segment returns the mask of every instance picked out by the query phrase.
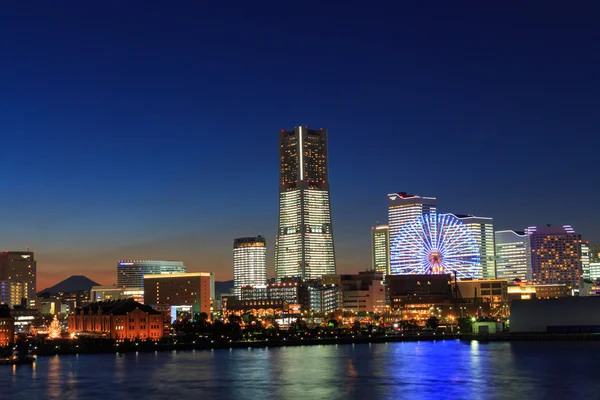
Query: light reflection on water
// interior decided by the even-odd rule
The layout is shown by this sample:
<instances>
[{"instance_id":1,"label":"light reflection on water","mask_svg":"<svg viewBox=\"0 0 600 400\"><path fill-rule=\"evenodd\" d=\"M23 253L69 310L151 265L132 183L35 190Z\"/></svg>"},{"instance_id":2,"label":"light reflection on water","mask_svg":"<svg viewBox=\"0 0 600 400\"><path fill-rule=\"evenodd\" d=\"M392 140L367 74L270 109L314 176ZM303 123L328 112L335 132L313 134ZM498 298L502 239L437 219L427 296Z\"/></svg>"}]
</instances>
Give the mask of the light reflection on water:
<instances>
[{"instance_id":1,"label":"light reflection on water","mask_svg":"<svg viewBox=\"0 0 600 400\"><path fill-rule=\"evenodd\" d=\"M201 398L220 399L424 399L496 399L599 398L595 382L600 370L593 355L600 349L600 343L589 342L503 343L482 344L478 342L439 341L383 344L343 345L177 352L40 357L35 366L19 366L0 374L1 399L8 399L167 399L181 400Z\"/></svg>"}]
</instances>

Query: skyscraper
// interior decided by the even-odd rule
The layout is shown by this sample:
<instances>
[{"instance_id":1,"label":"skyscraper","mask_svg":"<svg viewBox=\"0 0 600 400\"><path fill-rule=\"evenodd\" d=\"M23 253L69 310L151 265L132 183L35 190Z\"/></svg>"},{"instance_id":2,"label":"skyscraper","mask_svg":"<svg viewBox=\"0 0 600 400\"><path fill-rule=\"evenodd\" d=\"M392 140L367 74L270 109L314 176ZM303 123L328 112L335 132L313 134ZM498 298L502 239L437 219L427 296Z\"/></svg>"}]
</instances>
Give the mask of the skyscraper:
<instances>
[{"instance_id":1,"label":"skyscraper","mask_svg":"<svg viewBox=\"0 0 600 400\"><path fill-rule=\"evenodd\" d=\"M234 271L234 294L240 298L241 292L241 287L247 285L265 285L267 280L267 270L266 241L264 237L259 236L257 237L247 237L234 239L233 257Z\"/></svg>"},{"instance_id":2,"label":"skyscraper","mask_svg":"<svg viewBox=\"0 0 600 400\"><path fill-rule=\"evenodd\" d=\"M488 217L478 217L470 215L456 215L457 218L471 230L479 246L480 253L481 275L479 278L488 279L496 279L496 263L494 238L493 219Z\"/></svg>"},{"instance_id":3,"label":"skyscraper","mask_svg":"<svg viewBox=\"0 0 600 400\"><path fill-rule=\"evenodd\" d=\"M572 288L578 287L581 275L581 236L574 231L571 226L556 227L554 226L544 226L542 227L531 227L527 228L526 233L531 237L532 263L532 280L539 284L565 284Z\"/></svg>"},{"instance_id":4,"label":"skyscraper","mask_svg":"<svg viewBox=\"0 0 600 400\"><path fill-rule=\"evenodd\" d=\"M530 281L532 280L531 257L530 236L522 232L507 230L505 231L495 231L495 237L496 259L496 274L498 279L506 279L510 281L517 279Z\"/></svg>"},{"instance_id":5,"label":"skyscraper","mask_svg":"<svg viewBox=\"0 0 600 400\"><path fill-rule=\"evenodd\" d=\"M382 272L385 276L390 273L390 253L389 230L389 225L377 225L372 228L372 271Z\"/></svg>"},{"instance_id":6,"label":"skyscraper","mask_svg":"<svg viewBox=\"0 0 600 400\"><path fill-rule=\"evenodd\" d=\"M23 293L28 302L36 299L36 288L37 264L34 258L34 253L29 251L5 251L0 254L0 280L4 280L12 282L20 282L25 285L25 289Z\"/></svg>"},{"instance_id":7,"label":"skyscraper","mask_svg":"<svg viewBox=\"0 0 600 400\"><path fill-rule=\"evenodd\" d=\"M584 240L581 244L581 252L582 274L582 278L588 280L590 279L590 264L591 260L590 253L590 247L589 242L585 241Z\"/></svg>"},{"instance_id":8,"label":"skyscraper","mask_svg":"<svg viewBox=\"0 0 600 400\"><path fill-rule=\"evenodd\" d=\"M327 147L327 130L312 130L303 126L299 126L290 131L281 130L279 134L279 214L278 231L276 241L275 260L276 277L278 281L285 277L299 277L303 279L311 279L318 278L325 274L336 274L336 268L330 202Z\"/></svg>"},{"instance_id":9,"label":"skyscraper","mask_svg":"<svg viewBox=\"0 0 600 400\"><path fill-rule=\"evenodd\" d=\"M143 288L144 280L144 275L157 274L178 274L186 272L186 268L183 262L177 261L136 260L121 260L117 266L117 283L119 287L130 288Z\"/></svg>"},{"instance_id":10,"label":"skyscraper","mask_svg":"<svg viewBox=\"0 0 600 400\"><path fill-rule=\"evenodd\" d=\"M396 236L404 223L428 213L436 213L436 198L430 197L422 197L415 195L411 195L404 192L388 194L388 223L389 229L390 251L393 249ZM390 254L390 269L398 268L399 261L392 259Z\"/></svg>"}]
</instances>

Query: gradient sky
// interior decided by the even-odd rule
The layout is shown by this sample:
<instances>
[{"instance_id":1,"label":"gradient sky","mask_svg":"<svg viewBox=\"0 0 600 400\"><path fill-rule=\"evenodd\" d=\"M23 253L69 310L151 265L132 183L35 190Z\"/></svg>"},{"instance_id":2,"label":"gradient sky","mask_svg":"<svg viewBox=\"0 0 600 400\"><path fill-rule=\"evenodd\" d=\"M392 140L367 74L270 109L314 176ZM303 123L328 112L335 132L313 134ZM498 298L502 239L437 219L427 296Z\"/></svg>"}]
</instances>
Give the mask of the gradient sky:
<instances>
[{"instance_id":1,"label":"gradient sky","mask_svg":"<svg viewBox=\"0 0 600 400\"><path fill-rule=\"evenodd\" d=\"M263 234L268 240L271 276L274 237L277 225L278 176L277 131L299 125L329 129L330 180L338 272L370 268L370 227L377 221L386 222L386 193L401 191L437 197L439 211L492 216L498 229L519 229L538 224L570 224L588 240L600 244L598 167L600 112L600 11L594 3L504 2L496 8L479 1L456 7L455 2L381 2L378 8L368 7L369 2L168 2L162 1L44 2L7 2L0 5L0 169L4 187L0 199L0 246L7 249L33 249L38 260L38 290L74 274L83 274L103 284L115 284L118 259L182 259L190 270L213 270L219 280L232 278L232 244L235 237Z\"/></svg>"}]
</instances>

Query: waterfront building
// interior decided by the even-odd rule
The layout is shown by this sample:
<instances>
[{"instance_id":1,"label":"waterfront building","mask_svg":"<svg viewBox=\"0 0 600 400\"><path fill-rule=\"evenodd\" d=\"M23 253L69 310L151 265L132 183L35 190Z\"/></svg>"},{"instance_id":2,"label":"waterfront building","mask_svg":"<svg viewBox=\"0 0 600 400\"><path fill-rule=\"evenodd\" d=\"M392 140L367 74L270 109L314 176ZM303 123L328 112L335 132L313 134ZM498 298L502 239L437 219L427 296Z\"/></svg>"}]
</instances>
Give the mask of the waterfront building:
<instances>
[{"instance_id":1,"label":"waterfront building","mask_svg":"<svg viewBox=\"0 0 600 400\"><path fill-rule=\"evenodd\" d=\"M282 282L263 285L248 285L241 288L241 300L277 300L289 304L292 309L308 310L310 306L309 287L315 283L312 281L307 282L303 281L299 278L284 278Z\"/></svg>"},{"instance_id":2,"label":"waterfront building","mask_svg":"<svg viewBox=\"0 0 600 400\"><path fill-rule=\"evenodd\" d=\"M328 172L327 131L323 129L313 130L303 126L299 126L289 131L282 130L279 134L279 216L275 255L275 272L278 283L287 277L297 277L307 280L320 278L323 274L336 274L333 231L330 204L330 192Z\"/></svg>"},{"instance_id":3,"label":"waterfront building","mask_svg":"<svg viewBox=\"0 0 600 400\"><path fill-rule=\"evenodd\" d=\"M372 253L372 271L382 272L385 276L390 273L390 246L389 225L377 225L372 227L371 236L372 241L371 245Z\"/></svg>"},{"instance_id":4,"label":"waterfront building","mask_svg":"<svg viewBox=\"0 0 600 400\"><path fill-rule=\"evenodd\" d=\"M478 217L470 215L459 215L455 214L458 219L471 230L476 240L479 247L480 257L480 266L481 266L479 278L486 279L496 279L496 266L495 241L493 223L493 219L488 217Z\"/></svg>"},{"instance_id":5,"label":"waterfront building","mask_svg":"<svg viewBox=\"0 0 600 400\"><path fill-rule=\"evenodd\" d=\"M590 249L589 242L585 241L582 241L581 246L581 257L582 275L582 279L590 279L590 261L591 263L590 254Z\"/></svg>"},{"instance_id":6,"label":"waterfront building","mask_svg":"<svg viewBox=\"0 0 600 400\"><path fill-rule=\"evenodd\" d=\"M246 313L251 313L257 316L272 315L280 316L282 314L299 314L299 309L292 310L289 304L281 299L275 300L244 300L230 299L223 303L223 314L226 315L233 314L242 315Z\"/></svg>"},{"instance_id":7,"label":"waterfront building","mask_svg":"<svg viewBox=\"0 0 600 400\"><path fill-rule=\"evenodd\" d=\"M35 260L34 253L29 251L5 251L0 254L0 280L5 280L13 282L21 282L25 285L26 289L24 293L27 302L35 299L36 295L37 264Z\"/></svg>"},{"instance_id":8,"label":"waterfront building","mask_svg":"<svg viewBox=\"0 0 600 400\"><path fill-rule=\"evenodd\" d=\"M530 236L522 232L508 230L495 232L496 264L496 270L497 278L512 281L516 279L526 281L530 281L532 277Z\"/></svg>"},{"instance_id":9,"label":"waterfront building","mask_svg":"<svg viewBox=\"0 0 600 400\"><path fill-rule=\"evenodd\" d=\"M121 260L117 265L117 285L126 288L136 288L143 287L145 275L158 274L180 274L186 272L186 268L183 262L177 261L138 260Z\"/></svg>"},{"instance_id":10,"label":"waterfront building","mask_svg":"<svg viewBox=\"0 0 600 400\"><path fill-rule=\"evenodd\" d=\"M581 278L581 236L574 231L571 226L556 227L552 226L545 226L541 227L531 227L527 228L526 232L530 237L531 241L532 259L532 278L536 283L543 284L559 284L563 283L572 288L577 287Z\"/></svg>"},{"instance_id":11,"label":"waterfront building","mask_svg":"<svg viewBox=\"0 0 600 400\"><path fill-rule=\"evenodd\" d=\"M339 309L352 312L359 313L367 312L372 313L382 313L386 311L386 294L385 287L383 283L383 272L371 271L364 271L357 274L344 274L324 277L323 281L325 285L329 284L333 284L339 287Z\"/></svg>"},{"instance_id":12,"label":"waterfront building","mask_svg":"<svg viewBox=\"0 0 600 400\"><path fill-rule=\"evenodd\" d=\"M473 280L460 280L454 283L457 285L456 292L459 299L469 299L476 303L485 303L489 304L490 311L496 315L506 316L508 312L508 281L504 279L477 279Z\"/></svg>"},{"instance_id":13,"label":"waterfront building","mask_svg":"<svg viewBox=\"0 0 600 400\"><path fill-rule=\"evenodd\" d=\"M556 299L550 299L542 301L530 301L516 300L512 302L511 308L510 331L517 333L553 333L557 334L578 333L600 333L600 297L565 297Z\"/></svg>"},{"instance_id":14,"label":"waterfront building","mask_svg":"<svg viewBox=\"0 0 600 400\"><path fill-rule=\"evenodd\" d=\"M132 299L126 299L116 301L96 302L84 307L74 310L68 318L68 331L73 334L83 333L101 336L106 336L117 341L130 340L158 340L163 337L164 327L163 314L149 306L138 303Z\"/></svg>"},{"instance_id":15,"label":"waterfront building","mask_svg":"<svg viewBox=\"0 0 600 400\"><path fill-rule=\"evenodd\" d=\"M402 226L407 222L427 214L436 212L436 198L432 197L421 197L416 195L412 195L405 192L392 193L387 195L388 199L388 223L390 247L390 269L393 271L399 267L399 260L392 257L391 254L398 234Z\"/></svg>"},{"instance_id":16,"label":"waterfront building","mask_svg":"<svg viewBox=\"0 0 600 400\"><path fill-rule=\"evenodd\" d=\"M192 272L194 273L170 274L153 274L144 276L144 299L145 303L173 316L171 307L184 306L189 306L192 313L202 313L211 314L211 298L213 298L211 284L213 281L213 272Z\"/></svg>"},{"instance_id":17,"label":"waterfront building","mask_svg":"<svg viewBox=\"0 0 600 400\"><path fill-rule=\"evenodd\" d=\"M8 306L4 305L0 307L0 347L8 346L10 344L14 341L14 320L10 310Z\"/></svg>"},{"instance_id":18,"label":"waterfront building","mask_svg":"<svg viewBox=\"0 0 600 400\"><path fill-rule=\"evenodd\" d=\"M12 281L6 280L2 280L0 283L0 305L7 305L11 307L26 304L26 296L27 284L24 282Z\"/></svg>"},{"instance_id":19,"label":"waterfront building","mask_svg":"<svg viewBox=\"0 0 600 400\"><path fill-rule=\"evenodd\" d=\"M241 295L241 287L247 285L262 285L266 284L267 278L267 266L266 241L264 237L260 236L256 237L247 237L234 239L233 255L234 273L234 293L237 297Z\"/></svg>"},{"instance_id":20,"label":"waterfront building","mask_svg":"<svg viewBox=\"0 0 600 400\"><path fill-rule=\"evenodd\" d=\"M113 285L113 286L100 286L93 286L90 291L90 302L99 302L121 300L132 298L139 303L144 304L144 287L134 288L135 287L127 288L121 287Z\"/></svg>"}]
</instances>

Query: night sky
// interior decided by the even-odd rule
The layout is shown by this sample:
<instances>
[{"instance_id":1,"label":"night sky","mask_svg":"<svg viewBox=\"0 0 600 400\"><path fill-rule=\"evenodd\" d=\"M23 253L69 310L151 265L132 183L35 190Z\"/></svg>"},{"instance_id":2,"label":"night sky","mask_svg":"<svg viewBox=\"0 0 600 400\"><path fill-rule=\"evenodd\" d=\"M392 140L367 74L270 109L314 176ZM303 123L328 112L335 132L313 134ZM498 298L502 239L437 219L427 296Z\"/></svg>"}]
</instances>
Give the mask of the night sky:
<instances>
[{"instance_id":1,"label":"night sky","mask_svg":"<svg viewBox=\"0 0 600 400\"><path fill-rule=\"evenodd\" d=\"M83 274L103 284L116 284L116 262L120 259L172 259L185 261L189 270L211 270L219 280L232 278L232 246L234 237L264 235L269 245L269 275L273 274L273 245L277 226L278 176L277 132L298 125L328 129L332 208L338 271L349 272L370 268L370 226L387 218L386 194L399 190L438 198L438 211L494 216L497 229L522 229L530 225L570 224L590 242L600 243L598 204L600 101L600 13L593 2L500 2L496 8L483 3L428 2L381 2L379 8L369 7L370 2L154 2L150 1L54 2L3 2L0 11L0 130L1 146L0 247L17 250L30 246L38 260L38 290L74 274Z\"/></svg>"}]
</instances>

